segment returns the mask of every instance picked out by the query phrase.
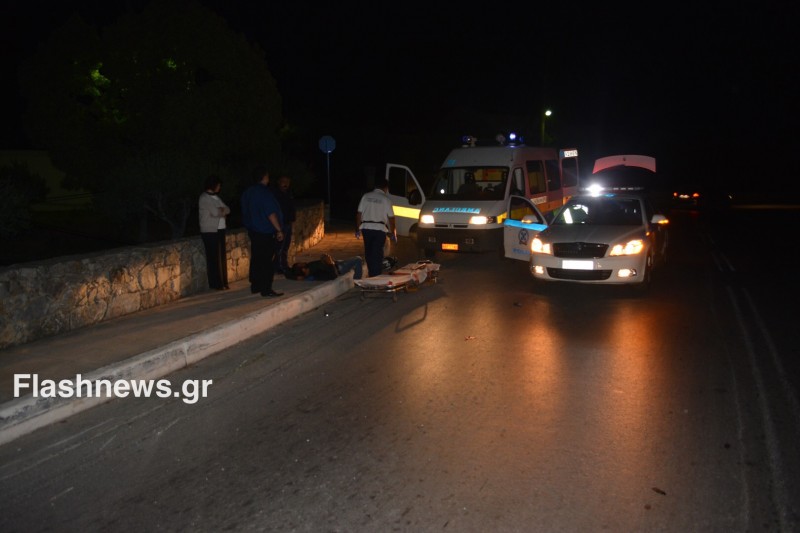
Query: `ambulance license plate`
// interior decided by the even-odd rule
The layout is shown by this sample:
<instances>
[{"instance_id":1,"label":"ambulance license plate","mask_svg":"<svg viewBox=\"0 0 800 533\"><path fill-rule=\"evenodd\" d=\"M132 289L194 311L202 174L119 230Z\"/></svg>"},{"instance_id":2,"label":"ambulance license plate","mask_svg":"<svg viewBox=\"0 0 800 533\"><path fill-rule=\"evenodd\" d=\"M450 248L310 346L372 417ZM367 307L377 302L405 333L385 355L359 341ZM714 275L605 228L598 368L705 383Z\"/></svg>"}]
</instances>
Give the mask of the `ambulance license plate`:
<instances>
[{"instance_id":1,"label":"ambulance license plate","mask_svg":"<svg viewBox=\"0 0 800 533\"><path fill-rule=\"evenodd\" d=\"M443 251L457 251L460 249L459 248L458 244L444 243L442 243L441 247Z\"/></svg>"}]
</instances>

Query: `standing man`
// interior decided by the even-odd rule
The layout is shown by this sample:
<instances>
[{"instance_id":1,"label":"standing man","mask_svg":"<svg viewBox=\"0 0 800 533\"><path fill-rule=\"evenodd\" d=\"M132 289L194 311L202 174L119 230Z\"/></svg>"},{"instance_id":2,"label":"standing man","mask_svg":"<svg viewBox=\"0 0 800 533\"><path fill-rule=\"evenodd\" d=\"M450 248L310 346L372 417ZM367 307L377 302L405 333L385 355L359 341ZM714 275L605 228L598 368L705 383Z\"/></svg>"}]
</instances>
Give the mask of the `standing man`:
<instances>
[{"instance_id":1,"label":"standing man","mask_svg":"<svg viewBox=\"0 0 800 533\"><path fill-rule=\"evenodd\" d=\"M388 196L389 182L384 178L378 178L374 190L363 195L360 201L356 217L357 228L355 234L357 239L363 234L365 254L369 277L380 275L383 267L384 247L387 234L393 242L397 241L395 222L392 203Z\"/></svg>"},{"instance_id":2,"label":"standing man","mask_svg":"<svg viewBox=\"0 0 800 533\"><path fill-rule=\"evenodd\" d=\"M226 233L226 224L225 217L230 214L230 209L219 196L222 182L218 176L212 175L206 179L204 192L200 195L198 205L200 232L206 255L208 281L210 289L225 290L229 289L227 274Z\"/></svg>"},{"instance_id":3,"label":"standing man","mask_svg":"<svg viewBox=\"0 0 800 533\"><path fill-rule=\"evenodd\" d=\"M273 192L280 206L283 217L283 240L278 245L273 263L275 272L286 274L290 267L288 261L288 255L292 239L292 231L293 223L296 218L296 210L292 193L290 189L291 181L289 177L284 175L279 178L277 185Z\"/></svg>"},{"instance_id":4,"label":"standing man","mask_svg":"<svg viewBox=\"0 0 800 533\"><path fill-rule=\"evenodd\" d=\"M259 293L265 297L278 297L284 294L273 290L272 286L274 277L273 260L277 246L284 238L282 231L282 216L279 205L269 187L269 173L266 168L261 167L255 170L255 183L247 188L242 195L241 202L243 224L248 231L251 246L249 278L251 283L251 293Z\"/></svg>"}]
</instances>

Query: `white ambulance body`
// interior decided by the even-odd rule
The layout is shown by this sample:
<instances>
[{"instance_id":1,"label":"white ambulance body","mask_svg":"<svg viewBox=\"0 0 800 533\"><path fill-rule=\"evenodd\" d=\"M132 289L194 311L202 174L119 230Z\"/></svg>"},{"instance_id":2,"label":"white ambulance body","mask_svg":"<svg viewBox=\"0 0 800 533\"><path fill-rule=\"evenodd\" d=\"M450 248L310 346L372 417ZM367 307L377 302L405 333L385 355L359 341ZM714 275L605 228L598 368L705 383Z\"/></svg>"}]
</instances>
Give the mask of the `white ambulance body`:
<instances>
[{"instance_id":1,"label":"white ambulance body","mask_svg":"<svg viewBox=\"0 0 800 533\"><path fill-rule=\"evenodd\" d=\"M511 143L493 146L477 146L471 137L472 141L450 152L434 179L433 186L421 208L419 222L416 229L418 246L430 257L438 251L485 251L500 250L504 256L527 261L530 254L527 240L546 226L545 215L564 204L565 200L577 192L578 167L577 150L562 150Z\"/></svg>"}]
</instances>

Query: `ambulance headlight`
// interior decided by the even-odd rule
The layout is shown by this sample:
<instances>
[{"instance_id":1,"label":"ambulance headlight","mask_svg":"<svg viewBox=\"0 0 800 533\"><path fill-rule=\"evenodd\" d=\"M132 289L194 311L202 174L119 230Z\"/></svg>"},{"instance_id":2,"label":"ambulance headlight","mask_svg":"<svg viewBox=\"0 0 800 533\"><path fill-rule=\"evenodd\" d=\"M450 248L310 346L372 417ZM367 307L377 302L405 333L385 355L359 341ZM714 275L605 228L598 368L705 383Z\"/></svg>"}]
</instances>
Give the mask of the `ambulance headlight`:
<instances>
[{"instance_id":1,"label":"ambulance headlight","mask_svg":"<svg viewBox=\"0 0 800 533\"><path fill-rule=\"evenodd\" d=\"M420 223L423 224L434 224L434 219L433 215L429 214L425 214L420 216Z\"/></svg>"},{"instance_id":2,"label":"ambulance headlight","mask_svg":"<svg viewBox=\"0 0 800 533\"><path fill-rule=\"evenodd\" d=\"M470 218L469 224L474 225L481 225L492 224L496 222L496 217L492 216L475 215Z\"/></svg>"},{"instance_id":3,"label":"ambulance headlight","mask_svg":"<svg viewBox=\"0 0 800 533\"><path fill-rule=\"evenodd\" d=\"M531 253L539 253L543 254L552 255L552 252L550 243L546 243L539 238L540 237L535 237L531 243Z\"/></svg>"}]
</instances>

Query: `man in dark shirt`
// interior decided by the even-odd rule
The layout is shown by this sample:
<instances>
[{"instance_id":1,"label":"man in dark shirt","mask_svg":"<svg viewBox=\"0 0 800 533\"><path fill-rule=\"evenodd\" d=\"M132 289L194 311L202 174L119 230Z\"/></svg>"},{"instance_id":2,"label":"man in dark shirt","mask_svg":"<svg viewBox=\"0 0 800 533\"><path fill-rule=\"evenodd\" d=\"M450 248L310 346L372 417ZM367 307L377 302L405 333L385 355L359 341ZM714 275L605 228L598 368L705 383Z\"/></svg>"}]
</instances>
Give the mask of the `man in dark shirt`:
<instances>
[{"instance_id":1,"label":"man in dark shirt","mask_svg":"<svg viewBox=\"0 0 800 533\"><path fill-rule=\"evenodd\" d=\"M274 277L273 260L277 245L284 237L282 230L282 216L279 204L268 187L269 181L269 171L265 168L258 168L255 173L256 182L245 190L241 198L242 218L243 224L248 231L251 248L249 278L251 285L251 293L259 293L265 297L277 297L284 294L273 290L272 286Z\"/></svg>"},{"instance_id":2,"label":"man in dark shirt","mask_svg":"<svg viewBox=\"0 0 800 533\"><path fill-rule=\"evenodd\" d=\"M292 234L293 223L296 218L296 210L292 193L290 189L291 181L290 177L283 175L278 180L277 187L272 190L280 206L283 217L283 240L278 243L273 263L275 272L284 273L289 270L288 255L292 239Z\"/></svg>"}]
</instances>

